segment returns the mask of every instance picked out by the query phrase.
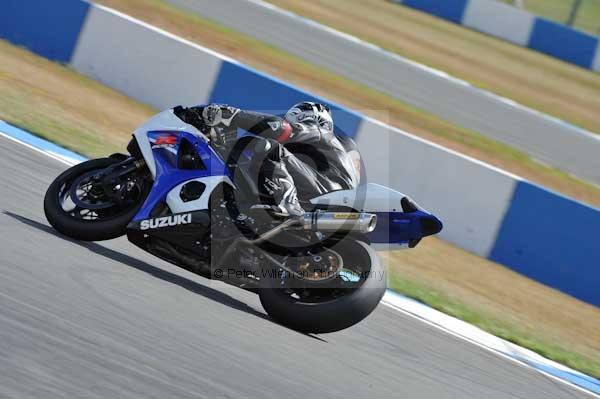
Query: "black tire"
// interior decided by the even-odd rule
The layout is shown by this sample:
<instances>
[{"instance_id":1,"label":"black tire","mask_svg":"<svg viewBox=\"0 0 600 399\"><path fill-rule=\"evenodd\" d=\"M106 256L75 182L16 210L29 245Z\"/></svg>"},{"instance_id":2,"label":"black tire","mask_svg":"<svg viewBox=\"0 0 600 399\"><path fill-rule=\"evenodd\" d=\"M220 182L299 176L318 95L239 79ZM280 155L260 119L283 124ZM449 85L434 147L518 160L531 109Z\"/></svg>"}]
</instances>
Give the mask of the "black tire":
<instances>
[{"instance_id":1,"label":"black tire","mask_svg":"<svg viewBox=\"0 0 600 399\"><path fill-rule=\"evenodd\" d=\"M278 322L297 331L308 333L328 333L342 330L356 324L364 319L376 308L384 294L387 287L386 274L375 251L366 243L352 239L346 239L339 242L333 249L343 257L345 262L349 260L347 256L355 261L359 255L363 261L370 262L371 277L365 279L361 285L346 295L328 301L316 303L304 302L289 295L285 295L281 289L267 288L261 289L259 293L261 304L270 316Z\"/></svg>"},{"instance_id":2,"label":"black tire","mask_svg":"<svg viewBox=\"0 0 600 399\"><path fill-rule=\"evenodd\" d=\"M67 236L78 240L87 241L99 241L112 239L126 234L126 227L136 214L143 203L143 200L125 213L119 214L113 217L102 220L82 220L73 217L63 210L59 198L60 191L66 183L71 182L78 177L91 171L103 169L111 165L119 162L119 158L114 157L91 160L81 163L70 168L57 177L48 188L44 200L44 211L47 219L54 228L61 233ZM143 198L147 195L148 190L146 188Z\"/></svg>"}]
</instances>

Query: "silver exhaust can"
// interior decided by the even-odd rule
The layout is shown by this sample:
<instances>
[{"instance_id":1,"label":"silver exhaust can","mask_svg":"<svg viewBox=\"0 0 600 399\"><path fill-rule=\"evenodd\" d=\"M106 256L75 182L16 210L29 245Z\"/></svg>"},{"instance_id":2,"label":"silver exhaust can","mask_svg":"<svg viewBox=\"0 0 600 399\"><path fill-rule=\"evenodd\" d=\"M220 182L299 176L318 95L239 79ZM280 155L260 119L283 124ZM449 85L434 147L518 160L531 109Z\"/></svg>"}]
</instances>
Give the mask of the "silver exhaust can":
<instances>
[{"instance_id":1,"label":"silver exhaust can","mask_svg":"<svg viewBox=\"0 0 600 399\"><path fill-rule=\"evenodd\" d=\"M315 212L308 212L304 214L302 221L302 225L305 230L310 230L328 232L332 232L336 231L343 232L350 232L369 233L375 230L377 222L377 216L372 213L360 212L362 213L338 212L331 212L317 211Z\"/></svg>"}]
</instances>

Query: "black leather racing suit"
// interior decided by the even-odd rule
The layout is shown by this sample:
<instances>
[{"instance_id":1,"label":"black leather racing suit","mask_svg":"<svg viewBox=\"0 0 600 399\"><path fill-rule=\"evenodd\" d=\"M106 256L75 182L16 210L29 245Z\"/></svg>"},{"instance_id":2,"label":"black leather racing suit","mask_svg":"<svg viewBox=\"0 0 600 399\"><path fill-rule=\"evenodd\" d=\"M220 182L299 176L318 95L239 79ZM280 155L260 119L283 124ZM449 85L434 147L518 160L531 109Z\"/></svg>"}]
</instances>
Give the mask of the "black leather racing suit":
<instances>
[{"instance_id":1,"label":"black leather racing suit","mask_svg":"<svg viewBox=\"0 0 600 399\"><path fill-rule=\"evenodd\" d=\"M303 213L297 197L306 200L332 191L357 187L360 177L351 157L334 133L320 128L316 123L291 124L278 116L242 110L224 105L218 105L221 114L214 118L205 112L205 107L215 107L215 104L185 109L179 107L174 111L187 122L197 127L211 137L211 142L222 148L231 148L231 141L226 137L237 137L237 128L241 128L254 135L269 140L266 146L258 179L258 186L261 193L272 197L283 212L296 216Z\"/></svg>"}]
</instances>

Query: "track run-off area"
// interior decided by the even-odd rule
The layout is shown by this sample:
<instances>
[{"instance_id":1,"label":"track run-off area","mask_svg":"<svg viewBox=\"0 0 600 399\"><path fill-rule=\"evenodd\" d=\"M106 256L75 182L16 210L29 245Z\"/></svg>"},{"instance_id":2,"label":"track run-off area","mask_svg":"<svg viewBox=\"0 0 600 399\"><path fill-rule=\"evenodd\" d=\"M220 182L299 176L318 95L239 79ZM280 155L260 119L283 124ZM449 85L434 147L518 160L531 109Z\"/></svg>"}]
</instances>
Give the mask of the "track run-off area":
<instances>
[{"instance_id":1,"label":"track run-off area","mask_svg":"<svg viewBox=\"0 0 600 399\"><path fill-rule=\"evenodd\" d=\"M593 395L451 334L431 324L383 305L362 323L342 332L317 336L301 334L272 322L263 311L256 295L196 276L144 253L123 238L101 243L76 242L59 235L48 224L43 216L42 201L47 186L67 165L59 160L0 135L0 235L1 239L0 270L0 398L80 397L161 398L281 397L304 398L309 394L322 397L515 398L564 398L589 397Z\"/></svg>"}]
</instances>

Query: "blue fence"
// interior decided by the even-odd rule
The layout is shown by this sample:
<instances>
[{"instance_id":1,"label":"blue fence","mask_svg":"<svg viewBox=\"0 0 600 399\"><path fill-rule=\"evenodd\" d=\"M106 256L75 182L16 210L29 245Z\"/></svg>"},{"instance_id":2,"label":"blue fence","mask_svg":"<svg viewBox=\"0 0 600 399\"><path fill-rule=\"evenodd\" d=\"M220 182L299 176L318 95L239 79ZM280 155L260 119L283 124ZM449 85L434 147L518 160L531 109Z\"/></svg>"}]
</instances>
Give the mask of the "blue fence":
<instances>
[{"instance_id":1,"label":"blue fence","mask_svg":"<svg viewBox=\"0 0 600 399\"><path fill-rule=\"evenodd\" d=\"M600 210L582 204L528 182L519 182L515 189L514 195L497 237L495 245L490 254L490 259L507 266L514 270L531 278L558 289L584 301L600 306Z\"/></svg>"},{"instance_id":2,"label":"blue fence","mask_svg":"<svg viewBox=\"0 0 600 399\"><path fill-rule=\"evenodd\" d=\"M598 47L598 38L590 35L554 22L537 17L528 43L528 47L552 56L591 70Z\"/></svg>"},{"instance_id":3,"label":"blue fence","mask_svg":"<svg viewBox=\"0 0 600 399\"><path fill-rule=\"evenodd\" d=\"M393 0L399 3L417 9L442 18L535 50L584 68L600 71L600 43L597 37L549 20L539 17L496 0Z\"/></svg>"},{"instance_id":4,"label":"blue fence","mask_svg":"<svg viewBox=\"0 0 600 399\"><path fill-rule=\"evenodd\" d=\"M4 0L0 6L2 10L0 14L0 37L30 49L34 52L52 60L66 63L70 60L73 53L81 30L88 12L90 5L82 1L70 0L38 1L34 2L19 0Z\"/></svg>"},{"instance_id":5,"label":"blue fence","mask_svg":"<svg viewBox=\"0 0 600 399\"><path fill-rule=\"evenodd\" d=\"M436 0L404 0L403 3L408 6L457 23L461 23L468 1L469 0L446 0L442 1Z\"/></svg>"}]
</instances>

